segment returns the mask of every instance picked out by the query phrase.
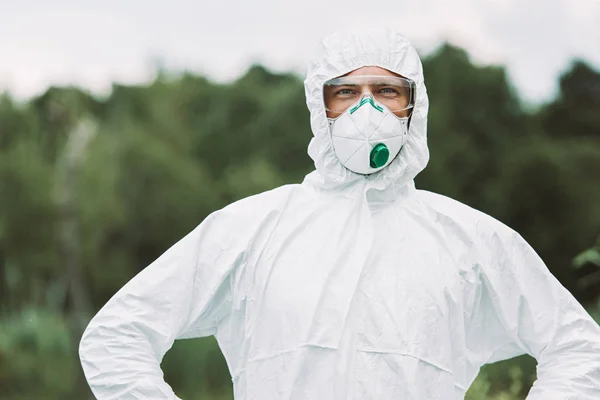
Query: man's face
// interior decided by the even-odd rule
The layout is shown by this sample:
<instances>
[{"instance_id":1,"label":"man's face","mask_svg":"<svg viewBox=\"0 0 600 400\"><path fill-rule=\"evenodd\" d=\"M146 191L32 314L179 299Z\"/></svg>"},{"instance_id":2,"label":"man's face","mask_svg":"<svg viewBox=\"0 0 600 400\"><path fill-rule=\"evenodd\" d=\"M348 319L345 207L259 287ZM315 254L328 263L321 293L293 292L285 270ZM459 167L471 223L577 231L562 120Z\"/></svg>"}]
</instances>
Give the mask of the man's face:
<instances>
[{"instance_id":1,"label":"man's face","mask_svg":"<svg viewBox=\"0 0 600 400\"><path fill-rule=\"evenodd\" d=\"M405 78L400 75L383 68L375 66L364 66L348 73L342 76L346 77L373 76L392 77L396 77ZM353 87L351 90L350 88L327 86L324 87L324 97L326 102L335 103L340 89L349 91L358 89L363 93L369 92L370 93L375 93L379 90L389 90L389 89L378 87L373 87L372 85L362 84L359 88ZM399 117L409 117L411 110L396 111L392 110L395 115ZM326 110L326 114L328 118L336 118L340 116L340 112L337 112Z\"/></svg>"}]
</instances>

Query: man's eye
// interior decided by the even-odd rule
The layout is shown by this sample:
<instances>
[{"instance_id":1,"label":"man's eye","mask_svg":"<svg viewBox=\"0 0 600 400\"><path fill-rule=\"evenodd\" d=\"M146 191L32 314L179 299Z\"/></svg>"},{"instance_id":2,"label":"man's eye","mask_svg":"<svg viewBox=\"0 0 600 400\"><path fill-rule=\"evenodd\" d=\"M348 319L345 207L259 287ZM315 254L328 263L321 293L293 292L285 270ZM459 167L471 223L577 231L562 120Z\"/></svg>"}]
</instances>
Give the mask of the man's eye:
<instances>
[{"instance_id":1,"label":"man's eye","mask_svg":"<svg viewBox=\"0 0 600 400\"><path fill-rule=\"evenodd\" d=\"M351 89L345 88L347 89L341 89L336 92L336 95L346 96L355 94L353 93L355 92Z\"/></svg>"},{"instance_id":2,"label":"man's eye","mask_svg":"<svg viewBox=\"0 0 600 400\"><path fill-rule=\"evenodd\" d=\"M399 94L397 90L395 88L389 87L384 87L379 90L380 93L387 95L395 95Z\"/></svg>"}]
</instances>

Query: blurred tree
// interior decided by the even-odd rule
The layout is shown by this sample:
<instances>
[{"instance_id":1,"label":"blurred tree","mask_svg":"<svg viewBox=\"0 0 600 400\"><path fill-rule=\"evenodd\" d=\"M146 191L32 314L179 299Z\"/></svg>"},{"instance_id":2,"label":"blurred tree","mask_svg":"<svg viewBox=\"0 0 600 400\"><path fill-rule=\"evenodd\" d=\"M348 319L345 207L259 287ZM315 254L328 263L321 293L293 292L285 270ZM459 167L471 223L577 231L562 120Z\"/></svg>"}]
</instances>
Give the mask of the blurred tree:
<instances>
[{"instance_id":1,"label":"blurred tree","mask_svg":"<svg viewBox=\"0 0 600 400\"><path fill-rule=\"evenodd\" d=\"M600 72L594 70L582 60L575 60L570 69L560 79L560 89L559 96L542 111L540 115L545 131L552 136L562 138L589 138L600 140Z\"/></svg>"},{"instance_id":2,"label":"blurred tree","mask_svg":"<svg viewBox=\"0 0 600 400\"><path fill-rule=\"evenodd\" d=\"M32 139L37 127L33 121L36 116L27 106L19 106L6 94L0 94L0 154L5 151L8 151L11 146L14 145L24 138L28 138Z\"/></svg>"},{"instance_id":3,"label":"blurred tree","mask_svg":"<svg viewBox=\"0 0 600 400\"><path fill-rule=\"evenodd\" d=\"M495 66L481 67L473 65L464 50L446 44L442 46L433 54L423 60L424 71L430 103L428 138L431 155L430 162L426 170L417 177L417 182L421 187L430 189L460 200L476 208L494 214L494 210L489 207L492 194L490 188L495 182L503 165L502 156L514 146L514 142L528 133L526 129L526 118L520 107L520 101L508 83L504 68Z\"/></svg>"},{"instance_id":4,"label":"blurred tree","mask_svg":"<svg viewBox=\"0 0 600 400\"><path fill-rule=\"evenodd\" d=\"M46 311L39 307L35 309L27 308L22 310L0 320L0 400L31 400L84 398L73 392L78 378L78 363L75 357L68 323L58 314Z\"/></svg>"},{"instance_id":5,"label":"blurred tree","mask_svg":"<svg viewBox=\"0 0 600 400\"><path fill-rule=\"evenodd\" d=\"M10 311L15 312L25 305L43 307L45 302L46 282L60 272L60 255L57 245L56 227L58 214L53 202L54 179L53 168L45 159L39 146L32 138L25 137L18 140L0 155L0 253L8 292L0 294L6 305L10 305Z\"/></svg>"},{"instance_id":6,"label":"blurred tree","mask_svg":"<svg viewBox=\"0 0 600 400\"><path fill-rule=\"evenodd\" d=\"M81 118L99 115L101 111L101 104L89 94L77 88L71 87L63 88L50 88L45 93L31 101L30 106L34 116L32 120L35 124L36 141L45 159L54 164L64 149L69 134Z\"/></svg>"},{"instance_id":7,"label":"blurred tree","mask_svg":"<svg viewBox=\"0 0 600 400\"><path fill-rule=\"evenodd\" d=\"M579 279L577 283L580 290L586 290L596 294L598 303L600 303L600 296L597 295L600 293L600 236L598 236L595 246L580 253L573 259L573 266L580 271L579 275Z\"/></svg>"}]
</instances>

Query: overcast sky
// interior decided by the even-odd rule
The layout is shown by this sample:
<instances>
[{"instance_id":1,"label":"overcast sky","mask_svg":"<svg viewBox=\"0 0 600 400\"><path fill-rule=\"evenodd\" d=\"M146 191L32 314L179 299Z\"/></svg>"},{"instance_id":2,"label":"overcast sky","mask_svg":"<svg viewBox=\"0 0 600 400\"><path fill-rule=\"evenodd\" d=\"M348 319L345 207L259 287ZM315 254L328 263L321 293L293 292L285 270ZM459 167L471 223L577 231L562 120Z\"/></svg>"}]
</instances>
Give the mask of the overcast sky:
<instances>
[{"instance_id":1,"label":"overcast sky","mask_svg":"<svg viewBox=\"0 0 600 400\"><path fill-rule=\"evenodd\" d=\"M567 69L573 57L581 57L600 70L600 0L417 0L403 1L307 0L300 2L285 2L281 0L226 1L178 0L165 1L147 0L105 0L101 1L69 0L0 0L0 90L7 89L22 99L39 93L50 85L72 83L106 93L112 81L131 83L145 82L152 78L157 59L162 59L166 68L191 70L207 74L220 82L240 75L252 62L260 62L277 71L292 69L303 73L306 61L322 36L335 29L356 26L392 26L404 33L424 55L446 40L466 48L476 63L506 63L512 81L526 101L537 102L548 100L555 94L557 76Z\"/></svg>"}]
</instances>

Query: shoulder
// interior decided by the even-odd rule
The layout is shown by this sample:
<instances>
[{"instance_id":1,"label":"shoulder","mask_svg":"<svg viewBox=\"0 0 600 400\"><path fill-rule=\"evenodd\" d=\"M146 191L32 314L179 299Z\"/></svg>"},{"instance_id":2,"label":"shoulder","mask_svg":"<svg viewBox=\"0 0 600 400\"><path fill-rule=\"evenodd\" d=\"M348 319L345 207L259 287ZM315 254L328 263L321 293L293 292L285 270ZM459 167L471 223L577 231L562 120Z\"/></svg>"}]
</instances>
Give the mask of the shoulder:
<instances>
[{"instance_id":1,"label":"shoulder","mask_svg":"<svg viewBox=\"0 0 600 400\"><path fill-rule=\"evenodd\" d=\"M524 256L537 258L535 252L523 237L517 232L507 225L493 217L483 212L448 197L430 192L418 190L418 199L420 206L420 212L428 214L430 219L438 229L443 229L446 240L455 243L460 243L468 246L474 254L478 256L480 261L487 265L494 265L505 260Z\"/></svg>"},{"instance_id":2,"label":"shoulder","mask_svg":"<svg viewBox=\"0 0 600 400\"><path fill-rule=\"evenodd\" d=\"M290 198L299 190L299 185L295 184L285 185L257 194L238 200L224 207L218 213L237 217L258 218L274 212L281 211Z\"/></svg>"},{"instance_id":3,"label":"shoulder","mask_svg":"<svg viewBox=\"0 0 600 400\"><path fill-rule=\"evenodd\" d=\"M294 197L299 185L285 185L268 191L247 197L236 201L220 209L215 211L205 218L199 226L204 228L210 230L212 235L216 234L220 237L226 236L231 239L238 237L252 236L262 230L267 229L278 221L290 198Z\"/></svg>"},{"instance_id":4,"label":"shoulder","mask_svg":"<svg viewBox=\"0 0 600 400\"><path fill-rule=\"evenodd\" d=\"M507 236L511 236L517 233L502 222L491 216L483 212L449 197L439 194L423 190L417 190L417 197L419 204L439 223L452 226L458 226L472 237Z\"/></svg>"}]
</instances>

